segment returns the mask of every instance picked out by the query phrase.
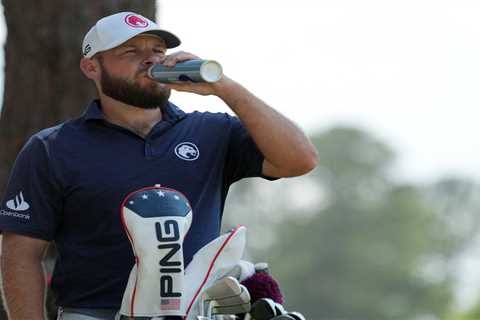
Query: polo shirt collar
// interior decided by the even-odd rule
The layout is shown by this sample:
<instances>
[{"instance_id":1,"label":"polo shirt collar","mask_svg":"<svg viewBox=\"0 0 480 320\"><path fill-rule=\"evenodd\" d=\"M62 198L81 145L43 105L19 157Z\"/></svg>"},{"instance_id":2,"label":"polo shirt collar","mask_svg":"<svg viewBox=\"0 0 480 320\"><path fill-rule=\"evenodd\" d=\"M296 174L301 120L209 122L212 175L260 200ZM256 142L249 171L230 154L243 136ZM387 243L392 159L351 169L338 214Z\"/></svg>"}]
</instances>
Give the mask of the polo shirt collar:
<instances>
[{"instance_id":1,"label":"polo shirt collar","mask_svg":"<svg viewBox=\"0 0 480 320\"><path fill-rule=\"evenodd\" d=\"M175 122L181 119L186 116L186 113L169 101L163 109L162 107L162 121ZM105 117L101 109L100 105L100 101L97 99L91 102L82 116L85 121L94 120L105 120Z\"/></svg>"}]
</instances>

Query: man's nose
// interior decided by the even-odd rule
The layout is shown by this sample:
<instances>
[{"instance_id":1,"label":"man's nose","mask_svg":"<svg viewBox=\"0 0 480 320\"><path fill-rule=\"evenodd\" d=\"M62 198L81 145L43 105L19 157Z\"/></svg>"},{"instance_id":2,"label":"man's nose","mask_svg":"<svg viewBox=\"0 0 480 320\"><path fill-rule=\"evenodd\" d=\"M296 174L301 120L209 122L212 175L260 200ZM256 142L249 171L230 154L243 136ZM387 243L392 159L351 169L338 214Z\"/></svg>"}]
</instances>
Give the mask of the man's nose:
<instances>
[{"instance_id":1,"label":"man's nose","mask_svg":"<svg viewBox=\"0 0 480 320\"><path fill-rule=\"evenodd\" d=\"M163 62L164 58L165 57L158 55L160 54L153 53L148 53L143 61L143 65L146 66L150 66L154 64L159 64Z\"/></svg>"}]
</instances>

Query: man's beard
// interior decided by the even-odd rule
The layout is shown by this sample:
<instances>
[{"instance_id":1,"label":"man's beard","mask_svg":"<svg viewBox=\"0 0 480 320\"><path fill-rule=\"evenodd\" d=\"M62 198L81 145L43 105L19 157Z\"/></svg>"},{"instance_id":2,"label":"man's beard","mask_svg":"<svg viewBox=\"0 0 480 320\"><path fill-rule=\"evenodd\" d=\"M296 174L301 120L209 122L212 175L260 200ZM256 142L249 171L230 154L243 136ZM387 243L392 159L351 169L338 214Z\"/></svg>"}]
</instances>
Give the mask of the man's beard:
<instances>
[{"instance_id":1,"label":"man's beard","mask_svg":"<svg viewBox=\"0 0 480 320\"><path fill-rule=\"evenodd\" d=\"M100 61L101 71L101 88L103 93L113 99L117 100L126 104L145 109L163 108L167 103L170 96L170 89L165 87L159 87L157 83L152 82L148 87L142 87L139 83L129 79L115 78L111 76Z\"/></svg>"}]
</instances>

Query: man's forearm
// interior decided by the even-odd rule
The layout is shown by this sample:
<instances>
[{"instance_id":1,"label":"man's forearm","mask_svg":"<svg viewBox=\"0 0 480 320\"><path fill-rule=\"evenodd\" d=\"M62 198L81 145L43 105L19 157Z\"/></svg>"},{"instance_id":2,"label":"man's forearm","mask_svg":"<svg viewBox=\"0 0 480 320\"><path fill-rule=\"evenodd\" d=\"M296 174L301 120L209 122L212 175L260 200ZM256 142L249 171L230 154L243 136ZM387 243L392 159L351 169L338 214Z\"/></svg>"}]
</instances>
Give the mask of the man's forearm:
<instances>
[{"instance_id":1,"label":"man's forearm","mask_svg":"<svg viewBox=\"0 0 480 320\"><path fill-rule=\"evenodd\" d=\"M295 124L248 91L244 87L224 75L220 81L212 83L170 83L165 85L169 88L175 90L195 93L201 95L216 95L226 103L238 116L249 132L257 146L265 158L263 172L269 175L280 177L301 175L313 169L317 162L317 153L315 148L307 137ZM181 61L199 58L194 55L181 51L167 56L163 64L170 67Z\"/></svg>"},{"instance_id":2,"label":"man's forearm","mask_svg":"<svg viewBox=\"0 0 480 320\"><path fill-rule=\"evenodd\" d=\"M1 264L3 293L9 317L8 320L45 320L45 281L41 261L26 261L19 257L15 257L15 252L2 252Z\"/></svg>"},{"instance_id":3,"label":"man's forearm","mask_svg":"<svg viewBox=\"0 0 480 320\"><path fill-rule=\"evenodd\" d=\"M219 97L235 112L247 129L260 150L268 161L273 165L279 168L282 168L285 175L295 175L304 173L312 169L316 164L317 156L316 151L310 141L301 130L290 120L251 93L244 87L230 79L225 79L219 89Z\"/></svg>"}]
</instances>

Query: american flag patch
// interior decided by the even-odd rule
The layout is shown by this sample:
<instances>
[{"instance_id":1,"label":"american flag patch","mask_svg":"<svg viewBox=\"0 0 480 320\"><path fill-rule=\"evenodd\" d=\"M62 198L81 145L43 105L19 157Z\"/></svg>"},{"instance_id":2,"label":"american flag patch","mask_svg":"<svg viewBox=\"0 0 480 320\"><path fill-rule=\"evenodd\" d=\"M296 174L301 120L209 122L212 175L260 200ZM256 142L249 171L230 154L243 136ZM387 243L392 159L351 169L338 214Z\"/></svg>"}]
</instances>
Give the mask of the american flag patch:
<instances>
[{"instance_id":1,"label":"american flag patch","mask_svg":"<svg viewBox=\"0 0 480 320\"><path fill-rule=\"evenodd\" d=\"M161 298L160 309L165 310L179 310L180 308L180 299L162 299Z\"/></svg>"}]
</instances>

